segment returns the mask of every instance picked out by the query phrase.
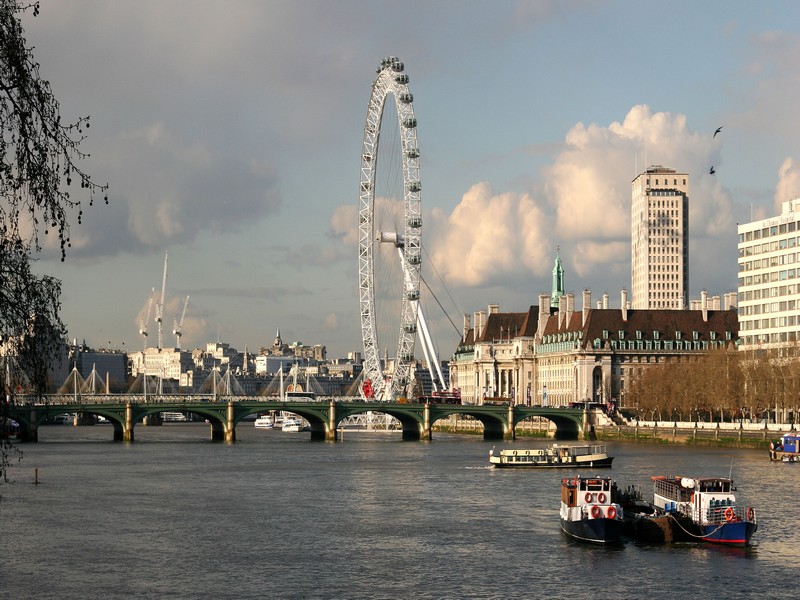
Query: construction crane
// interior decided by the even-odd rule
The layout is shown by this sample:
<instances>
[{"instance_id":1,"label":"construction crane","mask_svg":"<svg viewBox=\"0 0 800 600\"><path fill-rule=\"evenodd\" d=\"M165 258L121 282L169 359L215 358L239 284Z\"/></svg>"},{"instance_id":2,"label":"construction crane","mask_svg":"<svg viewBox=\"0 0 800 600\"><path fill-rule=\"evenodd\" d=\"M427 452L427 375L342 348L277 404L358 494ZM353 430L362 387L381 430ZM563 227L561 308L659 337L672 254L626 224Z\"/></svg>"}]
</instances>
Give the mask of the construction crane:
<instances>
[{"instance_id":1,"label":"construction crane","mask_svg":"<svg viewBox=\"0 0 800 600\"><path fill-rule=\"evenodd\" d=\"M161 291L161 295L156 307L156 321L158 324L158 348L159 350L163 348L163 323L164 303L165 291L167 276L167 263L168 253L165 251L165 257Z\"/></svg>"},{"instance_id":2,"label":"construction crane","mask_svg":"<svg viewBox=\"0 0 800 600\"><path fill-rule=\"evenodd\" d=\"M187 294L185 300L181 314L179 320L177 319L174 320L174 324L173 333L176 337L176 346L179 351L181 349L181 345L182 327L186 312L189 301L189 297Z\"/></svg>"},{"instance_id":3,"label":"construction crane","mask_svg":"<svg viewBox=\"0 0 800 600\"><path fill-rule=\"evenodd\" d=\"M139 333L143 338L143 345L145 350L147 348L148 326L152 308L155 292L155 288L153 288L149 297L147 305L146 313L146 317L143 321L140 317L140 324ZM140 316L144 311L144 306L140 312Z\"/></svg>"}]
</instances>

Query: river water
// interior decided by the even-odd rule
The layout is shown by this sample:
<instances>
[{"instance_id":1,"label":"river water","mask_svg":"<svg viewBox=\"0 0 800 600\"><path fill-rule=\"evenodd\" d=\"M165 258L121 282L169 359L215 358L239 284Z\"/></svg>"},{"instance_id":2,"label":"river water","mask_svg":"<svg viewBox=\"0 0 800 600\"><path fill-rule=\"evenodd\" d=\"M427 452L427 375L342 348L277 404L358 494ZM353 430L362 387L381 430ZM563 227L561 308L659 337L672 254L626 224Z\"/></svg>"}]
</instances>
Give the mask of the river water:
<instances>
[{"instance_id":1,"label":"river water","mask_svg":"<svg viewBox=\"0 0 800 600\"><path fill-rule=\"evenodd\" d=\"M638 484L647 492L652 474L708 476L734 474L739 501L755 506L760 523L751 548L736 549L702 545L647 546L630 542L614 549L570 542L561 532L558 520L560 479L574 471L488 469L488 453L494 444L477 437L434 433L433 442L402 442L399 432L345 433L343 442L310 442L308 434L257 430L249 423L239 424L236 444L211 443L207 424L170 423L160 427L137 426L135 443L113 443L111 425L88 427L52 426L40 428L40 443L23 445L23 460L10 469L14 484L0 486L0 518L4 555L0 561L0 598L500 598L670 598L699 594L713 598L777 598L795 587L800 565L797 494L800 465L770 463L764 451L680 447L665 445L608 444L615 463L609 472L620 485ZM514 448L544 447L544 440L517 440Z\"/></svg>"}]
</instances>

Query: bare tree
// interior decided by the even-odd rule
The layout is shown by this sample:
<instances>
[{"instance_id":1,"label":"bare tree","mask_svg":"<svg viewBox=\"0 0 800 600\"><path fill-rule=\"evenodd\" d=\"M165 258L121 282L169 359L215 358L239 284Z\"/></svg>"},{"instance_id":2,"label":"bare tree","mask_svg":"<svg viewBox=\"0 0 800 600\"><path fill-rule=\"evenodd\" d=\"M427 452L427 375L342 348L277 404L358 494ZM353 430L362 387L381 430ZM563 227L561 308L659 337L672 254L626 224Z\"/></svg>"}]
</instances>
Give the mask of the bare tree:
<instances>
[{"instance_id":1,"label":"bare tree","mask_svg":"<svg viewBox=\"0 0 800 600\"><path fill-rule=\"evenodd\" d=\"M14 353L36 393L43 393L47 384L47 366L53 356L54 346L64 338L65 328L60 317L60 282L52 277L36 277L31 270L31 262L42 249L43 240L51 235L58 239L63 262L70 244L70 223L73 218L80 224L82 216L82 200L71 195L70 188L78 184L91 206L100 193L107 204L107 185L96 184L78 164L88 156L79 149L90 123L88 117L82 117L73 122L62 121L59 104L48 82L40 76L39 67L25 39L20 16L27 11L38 16L39 3L24 4L16 0L0 0L0 332L3 354ZM0 475L6 477L3 461Z\"/></svg>"}]
</instances>

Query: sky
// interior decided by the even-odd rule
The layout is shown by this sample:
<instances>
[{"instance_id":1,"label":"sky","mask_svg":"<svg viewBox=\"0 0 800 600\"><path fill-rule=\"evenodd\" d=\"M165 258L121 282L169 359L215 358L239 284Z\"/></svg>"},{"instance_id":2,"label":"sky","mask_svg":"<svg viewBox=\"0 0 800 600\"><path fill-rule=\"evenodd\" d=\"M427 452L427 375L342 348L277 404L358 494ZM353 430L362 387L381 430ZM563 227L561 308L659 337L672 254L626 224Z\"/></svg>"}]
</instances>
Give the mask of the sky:
<instances>
[{"instance_id":1,"label":"sky","mask_svg":"<svg viewBox=\"0 0 800 600\"><path fill-rule=\"evenodd\" d=\"M164 346L174 346L173 325L189 295L182 340L184 350L219 341L250 352L271 344L278 328L285 343L324 344L331 359L362 349L359 311L357 241L361 148L372 83L383 57L398 56L409 76L421 155L423 276L433 289L423 305L440 358L449 359L458 343L463 316L497 303L501 311L524 312L549 290L556 250L561 254L567 291L591 290L595 301L606 291L614 308L623 288L630 289L630 182L648 165L663 165L689 174L690 232L690 298L736 291L738 223L775 215L782 201L800 196L800 4L793 1L508 1L440 0L380 1L42 0L40 14L22 17L27 38L60 103L64 121L91 115L83 166L97 182L110 184L109 204L84 205L81 225L73 218L71 247L63 264L56 246L40 254L35 269L62 280L62 315L71 337L95 347L139 351L146 341L139 333L153 288L160 294L165 253L169 254L164 316ZM153 308L148 326L150 346L157 339Z\"/></svg>"}]
</instances>

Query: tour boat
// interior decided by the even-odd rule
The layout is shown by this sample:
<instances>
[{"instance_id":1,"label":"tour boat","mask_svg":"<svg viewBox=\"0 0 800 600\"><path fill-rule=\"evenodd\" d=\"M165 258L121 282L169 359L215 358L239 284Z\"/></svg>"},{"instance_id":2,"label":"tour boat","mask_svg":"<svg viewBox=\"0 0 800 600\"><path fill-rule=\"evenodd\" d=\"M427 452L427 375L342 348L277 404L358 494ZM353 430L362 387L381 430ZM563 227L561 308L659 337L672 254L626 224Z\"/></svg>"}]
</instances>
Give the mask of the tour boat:
<instances>
[{"instance_id":1,"label":"tour boat","mask_svg":"<svg viewBox=\"0 0 800 600\"><path fill-rule=\"evenodd\" d=\"M550 447L542 449L522 449L518 450L502 449L498 454L494 454L494 447L489 454L489 463L500 468L608 468L612 466L613 457L608 456L605 445L588 444L582 445L564 445L554 444Z\"/></svg>"},{"instance_id":2,"label":"tour boat","mask_svg":"<svg viewBox=\"0 0 800 600\"><path fill-rule=\"evenodd\" d=\"M747 545L757 529L756 513L753 507L737 505L734 491L733 480L725 477L707 478L691 478L676 476L658 476L652 478L654 485L653 507L673 517L673 533L677 528L681 529L680 536L695 540L730 545Z\"/></svg>"},{"instance_id":3,"label":"tour boat","mask_svg":"<svg viewBox=\"0 0 800 600\"><path fill-rule=\"evenodd\" d=\"M257 417L254 423L254 428L267 429L273 429L275 426L275 416L267 414L269 415L261 415Z\"/></svg>"},{"instance_id":4,"label":"tour boat","mask_svg":"<svg viewBox=\"0 0 800 600\"><path fill-rule=\"evenodd\" d=\"M770 443L769 456L772 461L791 462L800 462L800 433L796 432L792 432L783 435L781 439Z\"/></svg>"},{"instance_id":5,"label":"tour boat","mask_svg":"<svg viewBox=\"0 0 800 600\"><path fill-rule=\"evenodd\" d=\"M296 432L307 431L309 427L304 426L303 422L300 418L294 417L288 417L284 419L281 429L284 432Z\"/></svg>"},{"instance_id":6,"label":"tour boat","mask_svg":"<svg viewBox=\"0 0 800 600\"><path fill-rule=\"evenodd\" d=\"M619 504L613 502L614 483L610 477L592 477L586 478L579 477L562 479L561 488L560 521L562 530L569 536L579 541L603 544L613 544L621 541L623 525L623 510Z\"/></svg>"}]
</instances>

